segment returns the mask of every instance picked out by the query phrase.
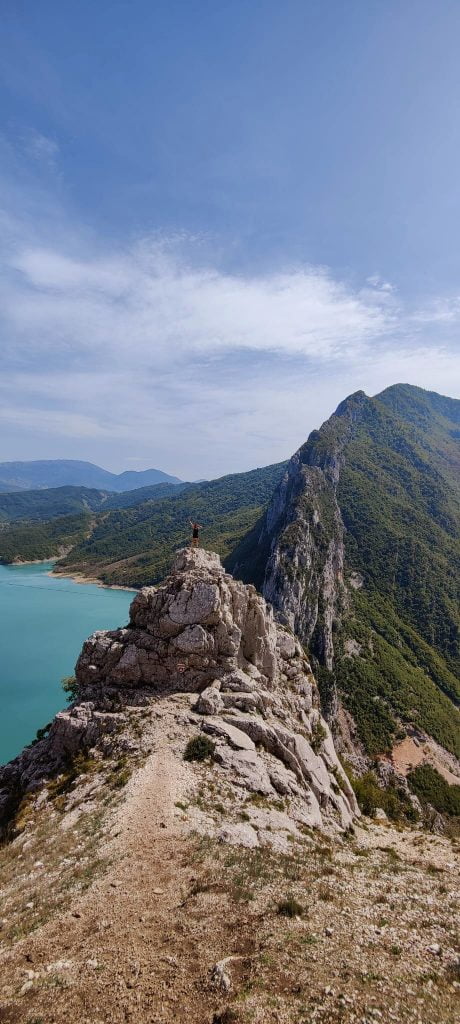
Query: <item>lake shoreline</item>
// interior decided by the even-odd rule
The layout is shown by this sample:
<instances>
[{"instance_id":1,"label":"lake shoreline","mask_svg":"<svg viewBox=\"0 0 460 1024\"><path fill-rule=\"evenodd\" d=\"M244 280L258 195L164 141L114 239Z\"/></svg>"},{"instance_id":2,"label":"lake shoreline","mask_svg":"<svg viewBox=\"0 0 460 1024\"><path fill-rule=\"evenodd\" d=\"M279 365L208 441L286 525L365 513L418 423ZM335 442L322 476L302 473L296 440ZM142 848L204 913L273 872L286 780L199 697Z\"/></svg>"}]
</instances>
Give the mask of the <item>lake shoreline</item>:
<instances>
[{"instance_id":1,"label":"lake shoreline","mask_svg":"<svg viewBox=\"0 0 460 1024\"><path fill-rule=\"evenodd\" d=\"M137 593L139 588L128 586L113 584L107 584L98 578L96 577L89 577L82 573L75 573L62 571L56 572L53 569L45 574L54 579L65 578L70 579L77 584L91 584L107 590L116 590Z\"/></svg>"},{"instance_id":2,"label":"lake shoreline","mask_svg":"<svg viewBox=\"0 0 460 1024\"><path fill-rule=\"evenodd\" d=\"M48 558L46 564L0 565L0 619L2 623L2 670L0 674L0 699L2 710L0 717L0 762L5 764L20 754L24 747L32 742L37 732L61 710L65 703L60 680L74 674L74 668L84 643L95 631L111 631L124 628L129 619L129 607L136 593L90 584L79 586L51 571L55 568L55 561Z\"/></svg>"},{"instance_id":3,"label":"lake shoreline","mask_svg":"<svg viewBox=\"0 0 460 1024\"><path fill-rule=\"evenodd\" d=\"M130 586L114 584L108 584L96 577L86 576L84 573L60 571L56 572L53 569L45 574L52 578L67 578L72 580L78 584L91 584L109 590L118 590L136 593L141 589L134 586ZM19 559L9 562L0 562L0 564L6 566L21 567L44 564L48 564L59 565L59 559L49 557L44 559L26 560Z\"/></svg>"},{"instance_id":4,"label":"lake shoreline","mask_svg":"<svg viewBox=\"0 0 460 1024\"><path fill-rule=\"evenodd\" d=\"M57 560L49 557L42 559L28 560L16 559L10 562L2 561L0 564L7 566L10 565L16 567L41 564L46 564L57 561Z\"/></svg>"}]
</instances>

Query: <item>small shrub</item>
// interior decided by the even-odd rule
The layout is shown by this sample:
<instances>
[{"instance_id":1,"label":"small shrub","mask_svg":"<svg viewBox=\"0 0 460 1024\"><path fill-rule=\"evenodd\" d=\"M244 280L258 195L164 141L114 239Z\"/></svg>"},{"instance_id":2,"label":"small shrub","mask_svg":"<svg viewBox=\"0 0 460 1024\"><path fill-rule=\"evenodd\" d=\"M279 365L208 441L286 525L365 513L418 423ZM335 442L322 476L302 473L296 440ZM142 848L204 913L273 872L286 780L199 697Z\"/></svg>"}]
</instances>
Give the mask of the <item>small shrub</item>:
<instances>
[{"instance_id":1,"label":"small shrub","mask_svg":"<svg viewBox=\"0 0 460 1024\"><path fill-rule=\"evenodd\" d=\"M78 685L75 676L69 676L62 678L61 683L63 689L67 696L68 703L72 703L77 698L78 692Z\"/></svg>"},{"instance_id":2,"label":"small shrub","mask_svg":"<svg viewBox=\"0 0 460 1024\"><path fill-rule=\"evenodd\" d=\"M331 886L325 883L321 883L318 887L318 898L326 902L333 902L335 898L335 894Z\"/></svg>"},{"instance_id":3,"label":"small shrub","mask_svg":"<svg viewBox=\"0 0 460 1024\"><path fill-rule=\"evenodd\" d=\"M458 985L460 982L460 960L456 959L449 963L446 968L446 975L449 980L450 981Z\"/></svg>"},{"instance_id":4,"label":"small shrub","mask_svg":"<svg viewBox=\"0 0 460 1024\"><path fill-rule=\"evenodd\" d=\"M313 726L311 735L310 740L310 744L314 752L318 754L321 748L323 742L327 735L327 731L319 720Z\"/></svg>"},{"instance_id":5,"label":"small shrub","mask_svg":"<svg viewBox=\"0 0 460 1024\"><path fill-rule=\"evenodd\" d=\"M132 773L132 769L124 756L119 758L115 764L113 770L107 775L107 784L113 789L117 789L122 788L126 785L130 778Z\"/></svg>"},{"instance_id":6,"label":"small shrub","mask_svg":"<svg viewBox=\"0 0 460 1024\"><path fill-rule=\"evenodd\" d=\"M14 818L14 833L21 833L33 819L33 803L35 794L29 792L20 802Z\"/></svg>"},{"instance_id":7,"label":"small shrub","mask_svg":"<svg viewBox=\"0 0 460 1024\"><path fill-rule=\"evenodd\" d=\"M241 1019L239 1013L230 1007L229 1007L220 1012L214 1014L212 1024L237 1024Z\"/></svg>"},{"instance_id":8,"label":"small shrub","mask_svg":"<svg viewBox=\"0 0 460 1024\"><path fill-rule=\"evenodd\" d=\"M304 909L300 903L295 898L292 894L288 894L286 898L278 903L277 908L277 913L282 916L293 918L304 915Z\"/></svg>"},{"instance_id":9,"label":"small shrub","mask_svg":"<svg viewBox=\"0 0 460 1024\"><path fill-rule=\"evenodd\" d=\"M36 733L36 740L39 741L43 739L48 733L51 727L51 722L47 723L44 727L38 729Z\"/></svg>"},{"instance_id":10,"label":"small shrub","mask_svg":"<svg viewBox=\"0 0 460 1024\"><path fill-rule=\"evenodd\" d=\"M200 734L191 738L187 743L184 754L184 760L189 761L199 761L201 762L213 757L215 748L214 742L204 735Z\"/></svg>"},{"instance_id":11,"label":"small shrub","mask_svg":"<svg viewBox=\"0 0 460 1024\"><path fill-rule=\"evenodd\" d=\"M429 764L420 764L408 774L407 780L410 787L424 805L429 804L441 813L457 816L460 815L460 785L451 785Z\"/></svg>"},{"instance_id":12,"label":"small shrub","mask_svg":"<svg viewBox=\"0 0 460 1024\"><path fill-rule=\"evenodd\" d=\"M443 867L434 863L430 863L427 867L427 873L430 875L437 875L441 873L443 873Z\"/></svg>"},{"instance_id":13,"label":"small shrub","mask_svg":"<svg viewBox=\"0 0 460 1024\"><path fill-rule=\"evenodd\" d=\"M407 794L403 789L391 784L385 788L381 787L374 772L370 771L358 777L347 771L361 810L363 814L373 817L378 807L382 808L390 820L395 821L405 820L412 822L418 820L418 813L411 803Z\"/></svg>"},{"instance_id":14,"label":"small shrub","mask_svg":"<svg viewBox=\"0 0 460 1024\"><path fill-rule=\"evenodd\" d=\"M127 768L123 769L113 773L108 777L108 781L111 787L115 789L122 788L126 785L129 780L131 776L131 771Z\"/></svg>"}]
</instances>

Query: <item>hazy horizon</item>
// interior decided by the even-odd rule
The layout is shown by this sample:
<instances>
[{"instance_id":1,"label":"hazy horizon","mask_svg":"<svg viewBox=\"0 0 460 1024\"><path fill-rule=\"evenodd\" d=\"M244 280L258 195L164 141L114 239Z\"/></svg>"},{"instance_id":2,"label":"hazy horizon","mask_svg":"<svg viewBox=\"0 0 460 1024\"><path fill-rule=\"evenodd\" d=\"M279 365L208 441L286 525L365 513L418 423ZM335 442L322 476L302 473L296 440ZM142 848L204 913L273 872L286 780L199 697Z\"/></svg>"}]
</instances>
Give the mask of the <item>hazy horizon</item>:
<instances>
[{"instance_id":1,"label":"hazy horizon","mask_svg":"<svg viewBox=\"0 0 460 1024\"><path fill-rule=\"evenodd\" d=\"M118 465L112 466L93 463L97 467L119 475L126 471L133 472L142 472L152 469L161 471L171 476L178 476L180 475L167 467L161 466L155 466L146 463L144 466L131 467ZM246 465L242 468L234 468L217 474L216 477L231 475L235 473L248 471L270 465L270 463L262 463L257 466ZM11 459L0 459L0 463L25 461L35 461L39 462L54 461L45 456L38 457L30 460L26 459L21 460ZM308 434L307 437L303 438L296 447L283 458L277 461L282 462L288 460L303 443L307 440ZM64 455L60 461L74 461L92 463L92 459L80 459L76 456L75 459L67 459ZM200 480L213 479L208 477L199 476L188 481L183 477L179 478L185 482L200 482ZM319 423L311 429L313 430L318 429L323 424ZM409 384L409 382L395 382L394 387L398 384ZM452 398L456 396L447 395L447 394L442 397ZM330 415L334 413L335 409L332 409ZM343 395L343 399L350 396ZM367 396L369 397L379 397L378 396ZM430 389L425 389L428 393Z\"/></svg>"}]
</instances>

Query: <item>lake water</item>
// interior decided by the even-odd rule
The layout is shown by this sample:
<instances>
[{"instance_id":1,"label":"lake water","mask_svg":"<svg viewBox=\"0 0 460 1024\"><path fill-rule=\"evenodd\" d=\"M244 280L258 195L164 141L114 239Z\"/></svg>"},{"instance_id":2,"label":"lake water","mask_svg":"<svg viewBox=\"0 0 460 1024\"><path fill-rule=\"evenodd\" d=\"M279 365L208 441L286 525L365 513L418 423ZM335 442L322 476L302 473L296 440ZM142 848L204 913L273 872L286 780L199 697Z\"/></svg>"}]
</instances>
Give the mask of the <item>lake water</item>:
<instances>
[{"instance_id":1,"label":"lake water","mask_svg":"<svg viewBox=\"0 0 460 1024\"><path fill-rule=\"evenodd\" d=\"M47 724L56 712L67 703L61 685L61 678L73 674L75 663L85 638L96 629L111 629L127 623L129 606L133 596L132 592L102 588L94 584L78 584L69 579L48 576L52 562L25 566L0 566L0 764L12 758L35 737L37 729Z\"/></svg>"}]
</instances>

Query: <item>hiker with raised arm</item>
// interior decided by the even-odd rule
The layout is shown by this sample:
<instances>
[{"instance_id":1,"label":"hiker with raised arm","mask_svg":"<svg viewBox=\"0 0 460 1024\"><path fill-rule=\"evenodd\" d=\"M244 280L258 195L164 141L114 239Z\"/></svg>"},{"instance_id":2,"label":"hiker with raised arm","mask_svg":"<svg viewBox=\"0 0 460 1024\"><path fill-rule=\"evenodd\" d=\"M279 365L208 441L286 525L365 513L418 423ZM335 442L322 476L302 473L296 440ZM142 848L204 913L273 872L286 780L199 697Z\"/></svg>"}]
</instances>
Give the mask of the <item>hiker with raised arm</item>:
<instances>
[{"instance_id":1,"label":"hiker with raised arm","mask_svg":"<svg viewBox=\"0 0 460 1024\"><path fill-rule=\"evenodd\" d=\"M202 528L201 525L196 522L190 520L190 525L192 529L192 547L199 547L199 530Z\"/></svg>"}]
</instances>

